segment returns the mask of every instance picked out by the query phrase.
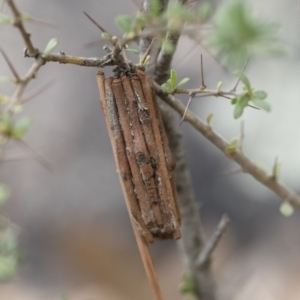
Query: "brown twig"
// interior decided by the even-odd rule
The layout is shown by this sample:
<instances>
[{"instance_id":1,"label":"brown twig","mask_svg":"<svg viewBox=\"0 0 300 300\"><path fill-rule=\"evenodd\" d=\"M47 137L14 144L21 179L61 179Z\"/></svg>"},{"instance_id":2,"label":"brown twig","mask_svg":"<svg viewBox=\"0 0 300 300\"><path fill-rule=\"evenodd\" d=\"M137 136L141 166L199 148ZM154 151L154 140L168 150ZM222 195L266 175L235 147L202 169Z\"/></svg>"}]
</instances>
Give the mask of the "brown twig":
<instances>
[{"instance_id":1,"label":"brown twig","mask_svg":"<svg viewBox=\"0 0 300 300\"><path fill-rule=\"evenodd\" d=\"M298 208L300 208L300 196L296 194L296 193L277 181L273 181L266 173L257 166L243 153L239 151L235 151L232 155L228 156L233 160L239 164L242 168L244 172L248 173L258 181L273 191L285 201L289 201L293 205ZM188 122L198 131L226 155L226 148L228 147L229 143L212 130L211 126L206 125L205 123L198 118L195 114L188 110L186 113L185 120ZM185 110L185 106L177 99L173 95L169 95L164 92L159 85L155 83L155 88L157 93L162 99L182 116Z\"/></svg>"},{"instance_id":2,"label":"brown twig","mask_svg":"<svg viewBox=\"0 0 300 300\"><path fill-rule=\"evenodd\" d=\"M10 101L7 105L4 110L4 112L8 112L12 109L14 105L20 102L21 102L21 98L27 85L30 81L31 79L35 78L36 75L41 66L45 63L42 57L40 57L36 59L36 60L32 65L30 69L28 70L26 74L18 84L12 96L11 97Z\"/></svg>"},{"instance_id":3,"label":"brown twig","mask_svg":"<svg viewBox=\"0 0 300 300\"><path fill-rule=\"evenodd\" d=\"M50 54L45 58L43 59L47 62L51 61L53 62L57 62L61 64L71 64L88 67L103 67L111 65L113 65L113 62L110 54L108 54L102 57L92 57L88 58L69 55L64 54L63 52L59 53L54 53Z\"/></svg>"},{"instance_id":4,"label":"brown twig","mask_svg":"<svg viewBox=\"0 0 300 300\"><path fill-rule=\"evenodd\" d=\"M15 4L13 0L6 0L7 5L9 6L11 10L14 17L14 23L13 25L18 28L22 36L28 50L29 54L33 56L36 54L36 50L32 43L30 38L30 34L26 31L22 21L21 20L22 15L21 14Z\"/></svg>"},{"instance_id":5,"label":"brown twig","mask_svg":"<svg viewBox=\"0 0 300 300\"><path fill-rule=\"evenodd\" d=\"M39 163L49 171L53 170L52 169L51 166L48 161L47 161L38 153L26 143L22 140L17 140L17 141L20 145L28 154L33 156L33 158L35 158L38 163Z\"/></svg>"},{"instance_id":6,"label":"brown twig","mask_svg":"<svg viewBox=\"0 0 300 300\"><path fill-rule=\"evenodd\" d=\"M20 104L24 104L32 99L45 91L49 88L54 85L55 81L55 79L53 79L49 81L34 89L28 92L23 96L21 101Z\"/></svg>"}]
</instances>

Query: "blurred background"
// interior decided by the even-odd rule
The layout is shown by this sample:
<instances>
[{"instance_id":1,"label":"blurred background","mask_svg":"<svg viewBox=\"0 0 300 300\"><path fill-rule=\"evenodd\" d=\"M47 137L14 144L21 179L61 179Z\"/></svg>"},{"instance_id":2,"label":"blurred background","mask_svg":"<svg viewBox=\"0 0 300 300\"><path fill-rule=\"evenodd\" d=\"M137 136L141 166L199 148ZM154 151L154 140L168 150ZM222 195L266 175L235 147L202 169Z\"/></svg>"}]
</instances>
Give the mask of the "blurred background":
<instances>
[{"instance_id":1,"label":"blurred background","mask_svg":"<svg viewBox=\"0 0 300 300\"><path fill-rule=\"evenodd\" d=\"M100 107L95 75L97 69L48 63L38 72L38 78L30 83L27 92L54 78L54 85L26 105L23 115L33 118L34 124L25 141L51 164L52 172L48 171L33 159L3 163L1 167L1 181L10 186L12 193L3 213L19 226L20 247L26 258L13 281L0 285L0 299L20 300L59 299L63 295L73 300L101 299L118 300L153 299L137 249L119 183L103 116ZM220 299L292 300L300 298L300 258L299 214L297 210L289 219L279 213L280 198L245 174L225 175L239 166L227 158L189 125L184 123L182 127L187 156L207 238L212 233L222 215L226 212L231 220L229 228L214 256L214 268L219 287ZM244 151L255 161L264 163L270 171L276 156L282 161L281 180L300 193L300 105L299 30L300 10L298 0L257 0L250 2L259 18L280 24L280 36L289 49L289 55L282 58L261 57L252 59L247 67L246 73L256 89L264 89L268 94L268 101L272 106L272 113L247 108L242 118L245 123ZM57 50L70 54L87 57L104 55L103 43L89 49L86 44L101 39L99 30L84 16L83 11L87 12L113 34L120 35L113 19L120 14L133 15L137 8L131 0L112 1L29 0L16 2L20 10L32 16L55 25L57 28L26 22L26 27L31 34L34 45L42 50L53 36L60 40ZM236 79L226 72L207 51L186 38L182 38L173 65L180 78L191 77L188 88L198 87L200 80L200 53L203 54L206 85L214 90L221 79L224 83L224 89L231 89ZM182 299L178 289L184 270L174 240L149 246L165 299ZM190 107L202 120L214 112L213 128L228 140L239 135L241 120L233 120L233 108L226 99L212 98L194 99ZM23 58L24 43L18 31L10 26L0 26L0 44L20 74L25 74L33 60ZM1 75L11 76L5 60L0 57ZM0 92L10 95L15 87L1 82ZM211 1L216 8L223 2ZM112 72L108 67L105 72L108 77ZM10 147L14 149L19 147L16 143ZM187 96L181 100L187 102Z\"/></svg>"}]
</instances>

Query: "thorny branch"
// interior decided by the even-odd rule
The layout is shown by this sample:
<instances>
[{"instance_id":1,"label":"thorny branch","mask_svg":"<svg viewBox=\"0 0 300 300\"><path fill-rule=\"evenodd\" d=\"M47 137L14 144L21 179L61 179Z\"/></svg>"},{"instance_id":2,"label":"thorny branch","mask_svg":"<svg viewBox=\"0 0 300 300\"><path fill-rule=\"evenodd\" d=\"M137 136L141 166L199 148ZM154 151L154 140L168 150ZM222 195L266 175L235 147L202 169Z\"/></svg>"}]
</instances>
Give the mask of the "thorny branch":
<instances>
[{"instance_id":1,"label":"thorny branch","mask_svg":"<svg viewBox=\"0 0 300 300\"><path fill-rule=\"evenodd\" d=\"M206 124L202 121L192 112L188 110L185 117L185 121L189 122L193 127L218 148L227 156L234 161L239 164L244 172L249 174L261 183L273 191L285 201L286 201L298 208L300 208L300 196L270 176L249 159L245 154L237 149L235 152L230 155L226 154L226 149L229 145L229 143L216 133L209 124ZM163 91L159 85L155 83L155 86L157 94L162 99L182 116L185 110L185 106L181 102L172 95L167 94Z\"/></svg>"}]
</instances>

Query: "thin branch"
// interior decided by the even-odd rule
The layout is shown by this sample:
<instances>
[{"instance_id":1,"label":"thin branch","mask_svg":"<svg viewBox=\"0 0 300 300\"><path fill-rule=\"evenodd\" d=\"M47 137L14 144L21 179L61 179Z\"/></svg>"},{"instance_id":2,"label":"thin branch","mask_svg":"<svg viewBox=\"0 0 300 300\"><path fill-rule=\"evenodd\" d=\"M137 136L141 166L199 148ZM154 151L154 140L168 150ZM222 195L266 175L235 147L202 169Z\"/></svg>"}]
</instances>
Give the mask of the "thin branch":
<instances>
[{"instance_id":1,"label":"thin branch","mask_svg":"<svg viewBox=\"0 0 300 300\"><path fill-rule=\"evenodd\" d=\"M32 99L45 91L55 83L55 79L53 79L40 86L35 89L32 90L23 97L22 96L21 104L23 104L31 100Z\"/></svg>"},{"instance_id":2,"label":"thin branch","mask_svg":"<svg viewBox=\"0 0 300 300\"><path fill-rule=\"evenodd\" d=\"M272 180L272 178L262 170L254 163L243 153L237 150L228 157L233 160L240 165L244 172L249 174L253 177L258 181L270 189L274 192L285 201L289 201L293 205L298 208L300 208L300 196L290 189L279 182ZM192 112L188 110L185 116L185 121L189 122L190 124L213 144L218 148L226 155L226 149L229 145L229 143L216 133L212 130L211 126L207 125L202 121ZM157 83L154 83L157 94L162 99L182 116L185 110L185 106L181 102L172 95L166 94Z\"/></svg>"},{"instance_id":3,"label":"thin branch","mask_svg":"<svg viewBox=\"0 0 300 300\"><path fill-rule=\"evenodd\" d=\"M215 231L206 244L204 248L197 258L196 263L197 267L200 268L204 267L210 260L213 252L215 250L219 243L227 228L230 221L228 217L225 215L223 215Z\"/></svg>"},{"instance_id":4,"label":"thin branch","mask_svg":"<svg viewBox=\"0 0 300 300\"><path fill-rule=\"evenodd\" d=\"M45 21L40 19L34 18L30 16L28 16L28 20L27 21L32 23L36 23L44 26L51 27L55 29L59 29L60 28L56 25Z\"/></svg>"},{"instance_id":5,"label":"thin branch","mask_svg":"<svg viewBox=\"0 0 300 300\"><path fill-rule=\"evenodd\" d=\"M144 63L151 50L151 48L153 44L155 39L153 38L151 41L151 42L143 55L141 59L141 65L144 65Z\"/></svg>"},{"instance_id":6,"label":"thin branch","mask_svg":"<svg viewBox=\"0 0 300 300\"><path fill-rule=\"evenodd\" d=\"M38 163L39 163L49 171L51 171L51 166L48 161L47 161L38 153L26 143L22 140L18 140L18 142L24 149L28 154L33 156L33 158L35 158Z\"/></svg>"},{"instance_id":7,"label":"thin branch","mask_svg":"<svg viewBox=\"0 0 300 300\"><path fill-rule=\"evenodd\" d=\"M31 79L35 78L36 75L41 66L45 63L44 59L42 57L38 57L26 74L18 84L12 96L10 101L7 105L4 110L4 112L9 112L13 106L21 101L21 98L25 89L27 85Z\"/></svg>"},{"instance_id":8,"label":"thin branch","mask_svg":"<svg viewBox=\"0 0 300 300\"><path fill-rule=\"evenodd\" d=\"M110 54L108 54L102 57L92 57L88 58L69 55L67 55L63 53L55 53L51 54L43 59L47 62L51 61L54 62L58 62L61 64L72 64L81 66L92 67L104 67L109 65L113 65L112 59Z\"/></svg>"},{"instance_id":9,"label":"thin branch","mask_svg":"<svg viewBox=\"0 0 300 300\"><path fill-rule=\"evenodd\" d=\"M13 0L6 0L7 5L9 6L11 10L14 17L14 23L13 25L18 28L22 36L28 50L29 54L34 56L36 54L36 50L32 43L30 38L30 34L26 31L22 21L21 18L22 18L22 14L20 13Z\"/></svg>"},{"instance_id":10,"label":"thin branch","mask_svg":"<svg viewBox=\"0 0 300 300\"><path fill-rule=\"evenodd\" d=\"M221 97L231 100L233 99L229 96L236 97L240 96L240 94L232 91L233 90L227 91L217 90L213 90L205 88L203 90L201 87L197 89L176 89L174 92L174 94L183 94L194 95L194 98L206 97L208 96ZM255 109L260 110L260 109L252 105L248 104L247 106Z\"/></svg>"},{"instance_id":11,"label":"thin branch","mask_svg":"<svg viewBox=\"0 0 300 300\"><path fill-rule=\"evenodd\" d=\"M9 67L13 74L15 78L17 83L20 81L20 77L17 72L13 65L6 54L2 48L0 48L0 51Z\"/></svg>"},{"instance_id":12,"label":"thin branch","mask_svg":"<svg viewBox=\"0 0 300 300\"><path fill-rule=\"evenodd\" d=\"M31 154L22 152L21 153L19 149L13 149L15 150L3 151L0 154L0 162L9 162L19 160L31 159L33 156L32 152Z\"/></svg>"}]
</instances>

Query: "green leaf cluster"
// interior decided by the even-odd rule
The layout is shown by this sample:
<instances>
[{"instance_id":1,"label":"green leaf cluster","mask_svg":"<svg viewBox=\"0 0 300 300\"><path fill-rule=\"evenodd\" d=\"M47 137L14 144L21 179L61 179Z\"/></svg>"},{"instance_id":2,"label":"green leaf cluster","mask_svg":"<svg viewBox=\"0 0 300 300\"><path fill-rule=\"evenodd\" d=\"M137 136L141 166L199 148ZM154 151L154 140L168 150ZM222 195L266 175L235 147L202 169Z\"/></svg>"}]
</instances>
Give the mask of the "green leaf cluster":
<instances>
[{"instance_id":1,"label":"green leaf cluster","mask_svg":"<svg viewBox=\"0 0 300 300\"><path fill-rule=\"evenodd\" d=\"M263 91L256 91L252 88L249 80L243 72L239 71L238 71L234 74L241 79L240 80L243 84L244 93L243 93L236 97L231 100L231 103L235 106L234 109L234 118L236 119L242 116L244 109L251 103L255 105L257 107L264 110L269 112L271 109L270 105L265 100L267 96L267 93Z\"/></svg>"},{"instance_id":2,"label":"green leaf cluster","mask_svg":"<svg viewBox=\"0 0 300 300\"><path fill-rule=\"evenodd\" d=\"M27 132L31 126L32 124L32 120L27 117L20 118L15 124L10 114L6 113L0 117L0 133L4 136L8 138L10 138L21 139Z\"/></svg>"},{"instance_id":3,"label":"green leaf cluster","mask_svg":"<svg viewBox=\"0 0 300 300\"><path fill-rule=\"evenodd\" d=\"M178 84L177 81L177 75L176 71L172 69L170 73L170 77L167 82L161 85L162 88L165 92L170 94L174 92L175 90L179 88L185 84L191 79L187 78L182 79Z\"/></svg>"},{"instance_id":4,"label":"green leaf cluster","mask_svg":"<svg viewBox=\"0 0 300 300\"><path fill-rule=\"evenodd\" d=\"M194 24L205 21L209 17L211 13L211 7L208 2L204 2L195 9L191 10L185 5L178 3L170 3L167 9L162 13L162 6L158 0L152 0L149 4L149 10L146 12L139 12L133 17L126 15L121 15L116 17L115 21L117 25L127 36L131 36L133 37L137 36L141 29L145 27L153 28L157 28L158 32L162 33L162 37L166 31L173 31L180 30L184 23L190 24Z\"/></svg>"},{"instance_id":5,"label":"green leaf cluster","mask_svg":"<svg viewBox=\"0 0 300 300\"><path fill-rule=\"evenodd\" d=\"M251 10L245 2L241 0L233 0L232 2L227 2L217 15L215 19L215 26L213 30L207 37L207 41L209 46L217 50L220 55L228 65L236 67L241 67L249 57L253 54L278 53L283 53L283 46L278 41L277 37L278 25L263 22L257 19Z\"/></svg>"}]
</instances>

